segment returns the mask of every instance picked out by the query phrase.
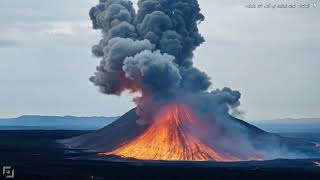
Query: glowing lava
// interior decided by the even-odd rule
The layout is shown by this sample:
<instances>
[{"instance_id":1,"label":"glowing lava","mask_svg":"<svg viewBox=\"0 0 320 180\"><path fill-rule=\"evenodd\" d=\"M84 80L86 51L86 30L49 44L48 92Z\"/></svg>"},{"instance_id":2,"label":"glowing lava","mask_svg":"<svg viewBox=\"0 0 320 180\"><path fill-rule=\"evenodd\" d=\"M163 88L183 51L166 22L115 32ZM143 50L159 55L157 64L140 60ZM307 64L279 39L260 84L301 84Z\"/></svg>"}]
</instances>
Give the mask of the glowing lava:
<instances>
[{"instance_id":1,"label":"glowing lava","mask_svg":"<svg viewBox=\"0 0 320 180\"><path fill-rule=\"evenodd\" d=\"M224 154L218 152L197 137L192 132L191 127L195 127L199 120L192 114L187 105L174 104L162 108L152 122L152 123L146 130L146 131L134 139L125 143L112 152L102 153L104 155L116 155L125 158L133 158L143 160L174 160L197 161L239 161L239 158Z\"/></svg>"}]
</instances>

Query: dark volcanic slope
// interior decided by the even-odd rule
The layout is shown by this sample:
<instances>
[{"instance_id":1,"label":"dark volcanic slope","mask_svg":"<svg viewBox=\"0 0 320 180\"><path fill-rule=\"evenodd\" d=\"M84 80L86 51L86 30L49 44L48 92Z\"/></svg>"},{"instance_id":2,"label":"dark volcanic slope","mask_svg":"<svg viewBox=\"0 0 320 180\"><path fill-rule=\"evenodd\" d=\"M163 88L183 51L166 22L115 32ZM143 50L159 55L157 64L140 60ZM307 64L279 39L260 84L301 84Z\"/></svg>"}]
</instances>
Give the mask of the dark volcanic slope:
<instances>
[{"instance_id":1,"label":"dark volcanic slope","mask_svg":"<svg viewBox=\"0 0 320 180\"><path fill-rule=\"evenodd\" d=\"M135 114L136 109L132 109L132 110L125 114L117 120L109 125L100 130L84 135L73 138L59 141L70 148L90 150L100 152L108 151L112 150L121 144L130 139L135 137L139 134L144 131L144 128L138 125L136 122L139 118L136 113Z\"/></svg>"},{"instance_id":2,"label":"dark volcanic slope","mask_svg":"<svg viewBox=\"0 0 320 180\"><path fill-rule=\"evenodd\" d=\"M143 126L136 124L139 118L136 113L136 109L133 109L127 113L111 124L107 126L100 130L94 132L69 139L58 141L66 146L66 147L74 149L81 149L90 151L95 152L109 152L115 149L125 142L137 136L143 132L148 126ZM265 151L269 153L275 149L281 148L290 149L290 152L297 154L303 154L303 155L298 157L318 157L320 154L319 150L315 149L314 144L303 140L294 139L290 138L284 138L278 135L264 131L244 121L240 120L228 115L229 116L224 117L224 121L232 122L230 127L227 127L226 136L228 133L244 134L250 139L250 143L256 148L260 150ZM235 153L239 152L239 148L235 148L229 152ZM287 156L277 156L275 157L291 158L289 155ZM225 141L224 136L220 137L221 142ZM215 140L218 142L218 139Z\"/></svg>"}]
</instances>

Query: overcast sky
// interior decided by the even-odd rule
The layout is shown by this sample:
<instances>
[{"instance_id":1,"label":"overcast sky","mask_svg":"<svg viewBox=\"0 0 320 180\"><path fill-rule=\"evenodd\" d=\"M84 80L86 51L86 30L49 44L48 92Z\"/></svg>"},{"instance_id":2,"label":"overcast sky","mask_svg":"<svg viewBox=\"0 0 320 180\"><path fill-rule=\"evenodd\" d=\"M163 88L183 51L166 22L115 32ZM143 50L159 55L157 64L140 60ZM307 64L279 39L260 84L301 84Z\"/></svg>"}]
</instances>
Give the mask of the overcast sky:
<instances>
[{"instance_id":1,"label":"overcast sky","mask_svg":"<svg viewBox=\"0 0 320 180\"><path fill-rule=\"evenodd\" d=\"M216 0L199 0L202 10L207 19L200 25L200 29L207 42L196 50L195 65L206 72L212 77L213 83L212 89L228 86L242 92L241 109L245 111L244 118L250 120L281 118L320 117L320 85L319 81L320 55L320 7L311 9L285 9L279 10L265 9L248 9L244 7L247 1L231 0L220 1ZM87 79L94 73L99 60L91 56L91 46L99 40L99 32L92 30L88 15L89 9L99 0L57 0L53 1L33 0L24 1L18 0L1 0L0 17L0 117L13 117L25 114L56 115L74 115L81 116L104 115L109 116L120 115L134 107L130 95L126 94L121 97L107 96L100 93ZM300 0L299 2L313 2L310 0ZM271 0L269 2L280 2Z\"/></svg>"}]
</instances>

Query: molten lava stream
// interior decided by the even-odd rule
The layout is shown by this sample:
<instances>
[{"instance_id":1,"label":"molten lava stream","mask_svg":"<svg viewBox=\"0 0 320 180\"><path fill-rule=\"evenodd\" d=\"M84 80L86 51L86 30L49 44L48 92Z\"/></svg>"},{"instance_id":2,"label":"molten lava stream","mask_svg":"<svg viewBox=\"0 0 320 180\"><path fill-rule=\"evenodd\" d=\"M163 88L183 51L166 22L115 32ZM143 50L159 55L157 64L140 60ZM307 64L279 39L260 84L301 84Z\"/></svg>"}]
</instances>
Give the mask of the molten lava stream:
<instances>
[{"instance_id":1,"label":"molten lava stream","mask_svg":"<svg viewBox=\"0 0 320 180\"><path fill-rule=\"evenodd\" d=\"M133 158L143 160L175 160L198 161L236 161L241 160L235 157L223 155L214 150L192 134L188 126L191 126L198 121L186 105L181 105L175 104L162 108L160 115L156 116L152 123L145 132L134 139L125 143L117 149L111 152L101 153L105 155L117 155L126 158Z\"/></svg>"}]
</instances>

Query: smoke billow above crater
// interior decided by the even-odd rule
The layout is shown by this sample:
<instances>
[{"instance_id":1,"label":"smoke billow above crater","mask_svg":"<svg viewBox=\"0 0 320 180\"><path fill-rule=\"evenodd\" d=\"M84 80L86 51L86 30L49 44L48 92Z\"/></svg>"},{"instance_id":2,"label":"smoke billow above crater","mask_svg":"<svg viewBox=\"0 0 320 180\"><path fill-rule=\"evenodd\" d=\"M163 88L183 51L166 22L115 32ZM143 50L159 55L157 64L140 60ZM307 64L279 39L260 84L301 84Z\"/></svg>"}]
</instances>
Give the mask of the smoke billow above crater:
<instances>
[{"instance_id":1,"label":"smoke billow above crater","mask_svg":"<svg viewBox=\"0 0 320 180\"><path fill-rule=\"evenodd\" d=\"M198 29L197 25L203 21L204 17L201 13L197 0L140 0L138 4L138 11L135 10L131 1L125 0L100 0L99 4L91 9L89 14L93 24L93 28L101 31L102 35L102 39L97 44L92 47L92 53L101 60L96 72L90 79L99 89L102 93L114 95L120 95L124 91L138 92L142 95L135 101L140 109L147 105L141 103L160 101L178 97L185 97L183 95L205 97L200 99L209 99L217 102L211 108L218 108L228 111L230 107L235 107L239 104L240 92L226 88L209 92L208 89L211 85L211 81L207 74L193 66L193 51L205 41Z\"/></svg>"}]
</instances>

